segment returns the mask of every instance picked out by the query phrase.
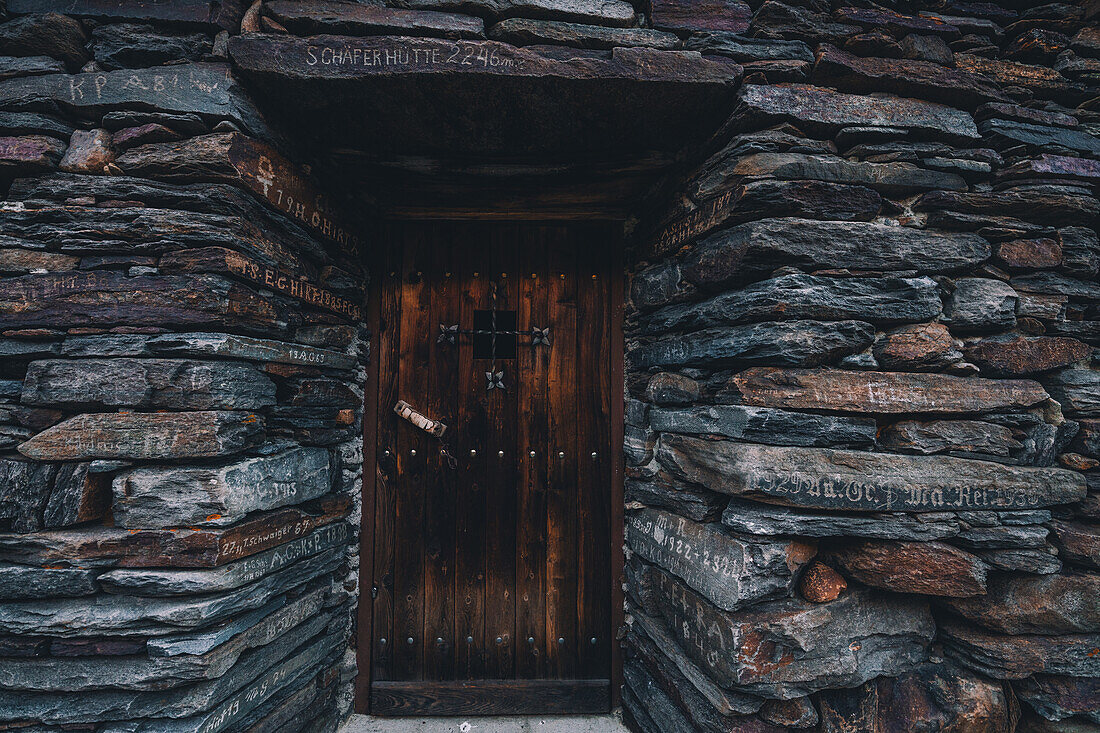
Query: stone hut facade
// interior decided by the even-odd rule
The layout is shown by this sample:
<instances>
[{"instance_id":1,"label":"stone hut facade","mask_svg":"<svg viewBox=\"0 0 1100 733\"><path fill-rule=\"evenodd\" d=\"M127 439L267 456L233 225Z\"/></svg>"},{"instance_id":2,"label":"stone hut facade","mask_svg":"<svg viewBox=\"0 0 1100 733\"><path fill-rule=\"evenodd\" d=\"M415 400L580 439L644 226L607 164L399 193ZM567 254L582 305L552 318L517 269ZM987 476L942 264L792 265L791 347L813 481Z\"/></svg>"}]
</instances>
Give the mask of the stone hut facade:
<instances>
[{"instance_id":1,"label":"stone hut facade","mask_svg":"<svg viewBox=\"0 0 1100 733\"><path fill-rule=\"evenodd\" d=\"M335 731L353 711L476 713L479 675L417 667L405 680L389 664L402 601L382 560L393 470L377 373L394 322L377 316L388 272L375 254L396 238L394 221L472 219L601 222L613 268L605 306L610 380L574 417L597 412L610 427L594 484L610 512L566 537L602 541L610 580L599 592L554 568L555 550L515 547L547 595L571 588L579 604L601 603L608 633L571 629L573 670L521 661L556 657L557 621L547 614L540 641L514 626L515 651L493 690L518 712L588 712L620 706L627 726L642 733L842 732L1069 733L1100 731L1100 131L1100 4L949 0L264 0L6 0L0 36L0 731ZM410 680L447 698L417 709L391 685ZM420 567L454 575L428 526ZM438 648L478 646L446 612ZM416 621L432 643L430 598ZM616 166L592 159L621 144ZM425 344L448 339L426 320Z\"/></svg>"}]
</instances>

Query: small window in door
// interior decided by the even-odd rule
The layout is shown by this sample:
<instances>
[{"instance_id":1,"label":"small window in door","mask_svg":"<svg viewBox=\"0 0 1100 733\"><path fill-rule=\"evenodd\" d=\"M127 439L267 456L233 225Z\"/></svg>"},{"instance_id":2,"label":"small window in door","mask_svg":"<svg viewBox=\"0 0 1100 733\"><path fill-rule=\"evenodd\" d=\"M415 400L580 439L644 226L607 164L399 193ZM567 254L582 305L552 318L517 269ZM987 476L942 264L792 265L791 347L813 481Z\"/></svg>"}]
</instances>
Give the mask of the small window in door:
<instances>
[{"instance_id":1,"label":"small window in door","mask_svg":"<svg viewBox=\"0 0 1100 733\"><path fill-rule=\"evenodd\" d=\"M473 347L475 359L494 359L493 343L495 335L495 358L504 360L517 358L517 312L513 310L509 311L475 310L473 322ZM495 312L495 325L493 318Z\"/></svg>"}]
</instances>

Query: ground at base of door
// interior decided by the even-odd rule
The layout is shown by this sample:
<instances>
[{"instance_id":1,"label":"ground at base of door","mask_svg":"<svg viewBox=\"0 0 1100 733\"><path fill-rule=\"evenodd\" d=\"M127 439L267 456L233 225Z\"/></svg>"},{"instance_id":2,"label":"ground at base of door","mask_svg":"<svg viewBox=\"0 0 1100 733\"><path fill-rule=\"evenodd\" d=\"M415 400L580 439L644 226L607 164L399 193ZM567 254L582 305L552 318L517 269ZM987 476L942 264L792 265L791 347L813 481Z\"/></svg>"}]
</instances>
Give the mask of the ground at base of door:
<instances>
[{"instance_id":1,"label":"ground at base of door","mask_svg":"<svg viewBox=\"0 0 1100 733\"><path fill-rule=\"evenodd\" d=\"M617 713L612 715L590 716L526 716L470 718L381 718L370 716L354 715L342 729L340 733L627 733Z\"/></svg>"}]
</instances>

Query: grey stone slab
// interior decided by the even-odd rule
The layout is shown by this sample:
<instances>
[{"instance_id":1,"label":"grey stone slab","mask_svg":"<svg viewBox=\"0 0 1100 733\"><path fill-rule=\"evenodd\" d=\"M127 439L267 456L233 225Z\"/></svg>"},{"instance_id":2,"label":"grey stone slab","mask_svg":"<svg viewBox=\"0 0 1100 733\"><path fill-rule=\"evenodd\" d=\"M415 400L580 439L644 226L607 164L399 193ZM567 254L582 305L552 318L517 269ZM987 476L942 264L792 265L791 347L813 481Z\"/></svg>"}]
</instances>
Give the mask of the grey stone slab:
<instances>
[{"instance_id":1,"label":"grey stone slab","mask_svg":"<svg viewBox=\"0 0 1100 733\"><path fill-rule=\"evenodd\" d=\"M91 570L76 568L49 568L2 563L0 567L0 600L25 600L58 597L76 597L92 595L98 591L99 587L96 581L97 573Z\"/></svg>"},{"instance_id":2,"label":"grey stone slab","mask_svg":"<svg viewBox=\"0 0 1100 733\"><path fill-rule=\"evenodd\" d=\"M876 422L873 418L844 417L798 413L775 409L735 405L706 405L682 409L650 408L651 429L660 432L703 435L714 434L745 441L777 445L869 448L875 444Z\"/></svg>"},{"instance_id":3,"label":"grey stone slab","mask_svg":"<svg viewBox=\"0 0 1100 733\"><path fill-rule=\"evenodd\" d=\"M843 513L815 513L734 498L730 500L722 516L722 522L738 533L768 536L841 537L927 541L954 537L962 530L959 520L950 514L934 515L881 514L869 516Z\"/></svg>"}]
</instances>

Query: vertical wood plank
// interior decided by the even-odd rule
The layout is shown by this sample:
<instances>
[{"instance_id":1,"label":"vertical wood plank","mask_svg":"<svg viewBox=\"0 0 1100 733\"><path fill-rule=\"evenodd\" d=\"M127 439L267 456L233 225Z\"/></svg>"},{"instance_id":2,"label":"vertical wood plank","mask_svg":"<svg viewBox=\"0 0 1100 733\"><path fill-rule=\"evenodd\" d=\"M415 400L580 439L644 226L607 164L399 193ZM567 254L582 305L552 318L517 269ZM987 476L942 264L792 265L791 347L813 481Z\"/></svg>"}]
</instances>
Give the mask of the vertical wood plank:
<instances>
[{"instance_id":1,"label":"vertical wood plank","mask_svg":"<svg viewBox=\"0 0 1100 733\"><path fill-rule=\"evenodd\" d=\"M425 678L432 680L453 680L455 659L454 616L455 509L456 472L442 454L442 444L434 438L428 440L424 458L426 469L424 480L425 493L424 532L424 644ZM454 389L458 349L438 342L439 323L452 323L458 310L459 285L452 271L453 249L453 228L434 223L429 226L429 240L434 250L423 271L431 292L430 315L427 328L417 337L425 342L430 354L428 363L420 366L428 372L428 391L422 396L411 396L410 401L432 418L441 420L449 426L447 438L458 433L456 424L458 392Z\"/></svg>"},{"instance_id":2,"label":"vertical wood plank","mask_svg":"<svg viewBox=\"0 0 1100 733\"><path fill-rule=\"evenodd\" d=\"M610 496L610 565L609 569L611 618L610 632L616 636L625 620L623 581L625 558L624 554L625 532L625 500L624 493L625 457L623 449L625 424L625 348L623 327L624 321L624 293L627 286L622 241L622 225L616 222L606 224L607 239L611 246L610 267L610 397L611 401L610 422L610 446L612 462ZM622 645L613 641L611 648L611 708L620 707L623 673L623 654Z\"/></svg>"},{"instance_id":3,"label":"vertical wood plank","mask_svg":"<svg viewBox=\"0 0 1100 733\"><path fill-rule=\"evenodd\" d=\"M485 596L487 524L490 507L487 502L487 482L490 457L486 453L490 425L487 395L482 381L484 377L475 365L472 346L461 339L455 347L458 353L458 367L455 382L450 388L458 392L459 413L451 443L458 462L458 484L456 496L456 594L455 598L456 678L471 680L485 677L488 657ZM490 251L485 224L456 225L454 272L461 289L458 309L454 323L467 330L472 327L474 311L488 302L487 279L473 274L487 272L490 265Z\"/></svg>"},{"instance_id":4,"label":"vertical wood plank","mask_svg":"<svg viewBox=\"0 0 1100 733\"><path fill-rule=\"evenodd\" d=\"M516 433L519 439L519 454L517 573L517 675L521 678L542 678L545 669L546 639L546 551L548 458L547 405L547 376L550 351L544 347L533 347L529 339L524 339L518 348L514 377L520 409ZM548 321L548 296L543 273L547 272L548 248L552 229L545 226L533 227L530 236L516 236L521 264L517 321L519 330L545 326Z\"/></svg>"},{"instance_id":5,"label":"vertical wood plank","mask_svg":"<svg viewBox=\"0 0 1100 733\"><path fill-rule=\"evenodd\" d=\"M373 476L364 474L364 486L371 486L375 492L373 578L372 583L378 590L377 598L373 600L373 637L363 638L361 628L358 643L373 645L372 677L377 680L394 680L393 656L395 632L393 623L396 528L396 487L398 479L395 460L395 423L386 416L397 399L398 365L400 334L402 248L396 244L398 234L394 227L387 227L378 270L374 275L379 281L379 302L372 354L377 367L377 411L364 419L376 420L375 445L366 445L364 450L374 452L376 468ZM369 594L369 587L361 590Z\"/></svg>"},{"instance_id":6,"label":"vertical wood plank","mask_svg":"<svg viewBox=\"0 0 1100 733\"><path fill-rule=\"evenodd\" d=\"M427 460L433 438L406 421L395 419L396 441L396 492L395 593L394 616L396 631L394 642L394 678L401 680L424 679L424 503ZM433 252L423 227L408 226L403 241L405 252L402 270L398 396L414 405L421 404L428 391L430 347L423 335L429 332L431 292L425 280Z\"/></svg>"},{"instance_id":7,"label":"vertical wood plank","mask_svg":"<svg viewBox=\"0 0 1100 733\"><path fill-rule=\"evenodd\" d=\"M500 679L513 679L516 673L516 574L517 440L516 429L518 418L515 382L509 391L493 390L485 394L490 424L486 439L489 468L486 474L487 511L486 580L486 641L489 646L488 675ZM498 283L498 309L503 310L515 309L518 292L516 288L517 254L514 230L495 225L489 230L490 268L480 274L488 283L495 278ZM489 368L489 360L475 360L475 369L479 377L474 389L485 390L484 374ZM499 278L501 272L510 273L508 278ZM483 308L490 308L490 302L484 301ZM510 372L514 379L514 363Z\"/></svg>"},{"instance_id":8,"label":"vertical wood plank","mask_svg":"<svg viewBox=\"0 0 1100 733\"><path fill-rule=\"evenodd\" d=\"M573 679L576 675L577 647L577 508L580 497L578 490L576 428L579 419L585 419L584 408L578 408L577 393L578 364L576 351L578 319L576 298L577 286L577 252L580 241L573 229L555 226L548 251L550 259L543 286L547 291L551 340L548 356L547 389L550 450L549 461L547 503L546 615L547 675L561 679Z\"/></svg>"},{"instance_id":9,"label":"vertical wood plank","mask_svg":"<svg viewBox=\"0 0 1100 733\"><path fill-rule=\"evenodd\" d=\"M580 404L589 406L586 419L579 422L578 441L582 458L578 470L580 493L578 512L580 544L578 601L580 672L582 677L591 679L606 677L610 670L611 631L610 626L609 537L610 527L609 504L610 491L609 370L609 299L606 294L610 245L602 228L584 227L587 244L580 249L578 281L578 308L586 314L584 327L578 329L577 351L579 363L587 366L580 373Z\"/></svg>"}]
</instances>

